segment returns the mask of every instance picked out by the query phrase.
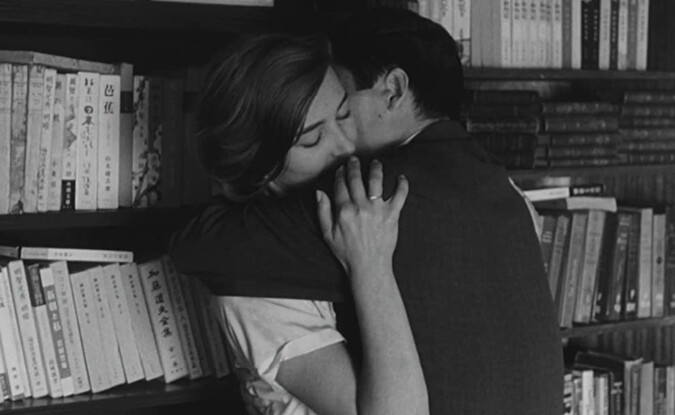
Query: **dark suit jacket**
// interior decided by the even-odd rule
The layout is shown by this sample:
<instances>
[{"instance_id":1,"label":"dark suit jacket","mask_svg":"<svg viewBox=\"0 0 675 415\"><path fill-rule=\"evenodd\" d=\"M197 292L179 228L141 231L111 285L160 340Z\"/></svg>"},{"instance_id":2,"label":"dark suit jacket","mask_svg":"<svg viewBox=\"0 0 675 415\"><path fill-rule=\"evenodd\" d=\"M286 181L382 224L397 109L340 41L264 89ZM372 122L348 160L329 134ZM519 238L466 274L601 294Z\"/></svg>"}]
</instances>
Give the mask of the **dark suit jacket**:
<instances>
[{"instance_id":1,"label":"dark suit jacket","mask_svg":"<svg viewBox=\"0 0 675 415\"><path fill-rule=\"evenodd\" d=\"M443 121L427 127L409 144L380 156L385 169L385 196L392 193L397 175L405 174L410 183L410 192L399 221L399 239L394 261L394 271L407 311L427 382L432 414L479 414L558 415L562 412L563 372L562 345L538 244L529 213L522 198L509 183L507 174L453 122ZM181 272L200 276L216 293L226 294L324 299L338 302L338 317L343 322L351 317L344 275L318 232L313 191L281 201L215 208L198 218L175 240L172 256Z\"/></svg>"}]
</instances>

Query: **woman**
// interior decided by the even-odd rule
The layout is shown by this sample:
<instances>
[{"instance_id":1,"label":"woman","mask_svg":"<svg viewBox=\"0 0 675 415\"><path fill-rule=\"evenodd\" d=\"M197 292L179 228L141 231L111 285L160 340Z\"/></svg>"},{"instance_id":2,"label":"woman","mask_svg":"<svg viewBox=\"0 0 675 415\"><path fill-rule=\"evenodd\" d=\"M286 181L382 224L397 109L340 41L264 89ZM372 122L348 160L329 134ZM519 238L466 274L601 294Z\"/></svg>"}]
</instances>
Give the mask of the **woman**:
<instances>
[{"instance_id":1,"label":"woman","mask_svg":"<svg viewBox=\"0 0 675 415\"><path fill-rule=\"evenodd\" d=\"M336 170L333 201L323 192L317 191L318 217L326 241L347 272L358 317L362 341L362 365L357 369L346 349L343 336L336 330L336 319L331 302L283 298L219 296L220 317L248 410L252 414L428 414L426 388L412 335L392 270L392 258L397 238L398 218L407 194L407 182L401 177L395 194L388 201L382 200L382 166L376 161L370 165L368 189L364 188L358 159L350 157L346 165ZM204 165L218 183L226 199L239 202L262 197L275 198L311 181L328 168L340 163L354 151L354 127L348 107L347 96L330 64L330 47L324 38L281 35L263 35L238 41L211 69L200 102L197 120L199 128L198 140Z\"/></svg>"}]
</instances>

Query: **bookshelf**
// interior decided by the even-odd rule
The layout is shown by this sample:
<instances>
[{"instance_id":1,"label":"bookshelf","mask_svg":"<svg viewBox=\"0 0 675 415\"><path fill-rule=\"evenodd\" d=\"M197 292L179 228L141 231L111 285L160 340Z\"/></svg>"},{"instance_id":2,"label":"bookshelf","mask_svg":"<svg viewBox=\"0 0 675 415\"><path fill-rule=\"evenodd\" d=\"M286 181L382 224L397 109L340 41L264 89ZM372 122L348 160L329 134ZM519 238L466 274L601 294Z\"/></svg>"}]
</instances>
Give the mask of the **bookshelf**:
<instances>
[{"instance_id":1,"label":"bookshelf","mask_svg":"<svg viewBox=\"0 0 675 415\"><path fill-rule=\"evenodd\" d=\"M631 331L639 329L651 329L675 325L675 316L667 316L660 318L654 318L631 320L604 324L588 325L582 325L561 329L561 335L563 339L580 338L580 337L595 336L603 334L619 332Z\"/></svg>"}]
</instances>

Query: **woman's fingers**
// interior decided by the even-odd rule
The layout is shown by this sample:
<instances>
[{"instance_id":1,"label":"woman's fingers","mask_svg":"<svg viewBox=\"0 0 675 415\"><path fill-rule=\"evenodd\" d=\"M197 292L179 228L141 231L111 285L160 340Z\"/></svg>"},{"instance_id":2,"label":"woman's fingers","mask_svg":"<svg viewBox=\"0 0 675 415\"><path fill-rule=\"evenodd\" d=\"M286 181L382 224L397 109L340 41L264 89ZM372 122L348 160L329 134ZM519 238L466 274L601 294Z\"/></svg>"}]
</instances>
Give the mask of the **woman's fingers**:
<instances>
[{"instance_id":1,"label":"woman's fingers","mask_svg":"<svg viewBox=\"0 0 675 415\"><path fill-rule=\"evenodd\" d=\"M382 197L383 187L382 183L383 179L383 171L382 164L377 160L373 160L371 163L370 168L368 186L368 196L370 200L375 200Z\"/></svg>"},{"instance_id":2,"label":"woman's fingers","mask_svg":"<svg viewBox=\"0 0 675 415\"><path fill-rule=\"evenodd\" d=\"M358 204L365 202L366 196L364 186L362 178L359 159L355 156L351 156L347 164L348 168L347 174L349 185L349 193L353 201Z\"/></svg>"},{"instance_id":3,"label":"woman's fingers","mask_svg":"<svg viewBox=\"0 0 675 415\"><path fill-rule=\"evenodd\" d=\"M394 212L398 215L402 209L407 197L409 190L409 184L407 179L402 175L398 176L398 181L395 193L389 201L390 204Z\"/></svg>"},{"instance_id":4,"label":"woman's fingers","mask_svg":"<svg viewBox=\"0 0 675 415\"><path fill-rule=\"evenodd\" d=\"M318 214L319 220L322 231L323 237L328 237L332 234L333 222L330 198L321 190L316 191Z\"/></svg>"},{"instance_id":5,"label":"woman's fingers","mask_svg":"<svg viewBox=\"0 0 675 415\"><path fill-rule=\"evenodd\" d=\"M345 170L344 166L340 166L337 170L335 175L334 192L334 198L336 206L341 206L346 204L350 202L350 197L345 180Z\"/></svg>"}]
</instances>

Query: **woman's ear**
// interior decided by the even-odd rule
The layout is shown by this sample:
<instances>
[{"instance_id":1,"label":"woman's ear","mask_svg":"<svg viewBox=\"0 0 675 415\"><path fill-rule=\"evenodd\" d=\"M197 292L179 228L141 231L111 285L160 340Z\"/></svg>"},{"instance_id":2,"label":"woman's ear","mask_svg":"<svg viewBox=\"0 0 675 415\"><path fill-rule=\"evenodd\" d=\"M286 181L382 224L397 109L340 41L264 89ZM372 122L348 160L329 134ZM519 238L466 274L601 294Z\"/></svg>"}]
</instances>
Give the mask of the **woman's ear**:
<instances>
[{"instance_id":1,"label":"woman's ear","mask_svg":"<svg viewBox=\"0 0 675 415\"><path fill-rule=\"evenodd\" d=\"M393 109L399 107L407 97L409 93L409 79L407 73L402 69L397 67L397 68L390 70L384 77L384 83L387 93L387 105L388 109Z\"/></svg>"}]
</instances>

